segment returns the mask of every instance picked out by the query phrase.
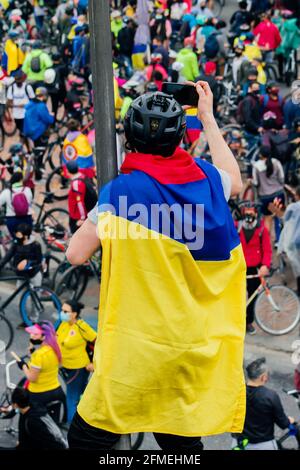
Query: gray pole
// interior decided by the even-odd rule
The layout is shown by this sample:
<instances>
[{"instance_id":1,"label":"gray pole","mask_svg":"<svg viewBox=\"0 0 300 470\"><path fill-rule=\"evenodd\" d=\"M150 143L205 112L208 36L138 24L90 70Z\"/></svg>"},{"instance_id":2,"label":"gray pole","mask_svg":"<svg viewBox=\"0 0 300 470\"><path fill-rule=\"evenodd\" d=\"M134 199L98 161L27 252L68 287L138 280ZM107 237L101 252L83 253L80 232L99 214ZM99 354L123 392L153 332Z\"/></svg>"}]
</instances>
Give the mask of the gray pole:
<instances>
[{"instance_id":1,"label":"gray pole","mask_svg":"<svg viewBox=\"0 0 300 470\"><path fill-rule=\"evenodd\" d=\"M109 181L116 177L118 172L117 162L115 118L114 93L112 63L112 50L110 20L110 4L109 0L89 0L89 21L91 32L91 36L90 40L94 98L94 114L96 137L96 161L98 185L100 188ZM115 448L117 450L130 450L130 435L123 435Z\"/></svg>"},{"instance_id":2,"label":"gray pole","mask_svg":"<svg viewBox=\"0 0 300 470\"><path fill-rule=\"evenodd\" d=\"M98 186L101 187L117 175L117 163L116 142L115 119L114 95L112 61L112 50L110 20L110 2L107 0L89 0L89 20L91 32L90 43L94 98L94 114L96 137L96 159Z\"/></svg>"}]
</instances>

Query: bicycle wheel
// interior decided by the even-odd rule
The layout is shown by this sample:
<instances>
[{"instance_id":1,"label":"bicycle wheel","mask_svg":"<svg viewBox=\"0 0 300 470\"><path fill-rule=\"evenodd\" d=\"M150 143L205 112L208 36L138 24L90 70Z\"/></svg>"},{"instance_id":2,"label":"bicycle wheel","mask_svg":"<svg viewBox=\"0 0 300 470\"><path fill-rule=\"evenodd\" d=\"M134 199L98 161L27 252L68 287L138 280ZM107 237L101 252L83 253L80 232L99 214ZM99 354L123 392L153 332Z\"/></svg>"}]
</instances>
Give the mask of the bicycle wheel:
<instances>
[{"instance_id":1,"label":"bicycle wheel","mask_svg":"<svg viewBox=\"0 0 300 470\"><path fill-rule=\"evenodd\" d=\"M221 15L223 8L225 5L225 0L214 0L213 2L213 6L212 10L214 14L214 16L219 17Z\"/></svg>"},{"instance_id":2,"label":"bicycle wheel","mask_svg":"<svg viewBox=\"0 0 300 470\"><path fill-rule=\"evenodd\" d=\"M17 130L16 124L15 121L10 113L6 110L3 116L2 120L2 124L3 130L5 135L9 137L14 136Z\"/></svg>"},{"instance_id":3,"label":"bicycle wheel","mask_svg":"<svg viewBox=\"0 0 300 470\"><path fill-rule=\"evenodd\" d=\"M275 83L278 79L278 74L276 69L275 66L269 63L266 63L265 70L265 72L267 76L267 80L270 81L275 81Z\"/></svg>"},{"instance_id":4,"label":"bicycle wheel","mask_svg":"<svg viewBox=\"0 0 300 470\"><path fill-rule=\"evenodd\" d=\"M49 175L47 179L45 188L47 193L49 192L53 193L53 196L55 200L63 200L67 199L68 195L69 185L69 180L64 177L62 168L61 166L57 168Z\"/></svg>"},{"instance_id":5,"label":"bicycle wheel","mask_svg":"<svg viewBox=\"0 0 300 470\"><path fill-rule=\"evenodd\" d=\"M64 231L64 239L67 239L69 236L69 214L67 210L60 208L56 208L50 210L45 213L41 221L41 235L43 240L47 247L48 247L52 250L57 252L61 252L60 248L55 246L55 244L51 243L48 238L48 233L45 229L46 227L54 229L60 231Z\"/></svg>"},{"instance_id":6,"label":"bicycle wheel","mask_svg":"<svg viewBox=\"0 0 300 470\"><path fill-rule=\"evenodd\" d=\"M51 169L51 170L55 170L57 168L61 165L61 154L62 150L61 146L59 142L52 144L49 150L46 160L48 162Z\"/></svg>"},{"instance_id":7,"label":"bicycle wheel","mask_svg":"<svg viewBox=\"0 0 300 470\"><path fill-rule=\"evenodd\" d=\"M88 266L73 266L68 269L60 278L59 282L55 286L55 291L58 296L62 296L63 295L68 298L75 300L79 300L84 293L88 283L89 277L89 273Z\"/></svg>"},{"instance_id":8,"label":"bicycle wheel","mask_svg":"<svg viewBox=\"0 0 300 470\"><path fill-rule=\"evenodd\" d=\"M3 345L5 346L5 350L8 350L11 345L13 341L14 335L14 331L12 326L10 322L5 316L0 313L0 356L3 352Z\"/></svg>"},{"instance_id":9,"label":"bicycle wheel","mask_svg":"<svg viewBox=\"0 0 300 470\"><path fill-rule=\"evenodd\" d=\"M20 313L25 324L29 326L40 321L47 320L54 324L57 329L61 321L60 315L61 313L61 303L55 292L47 287L42 286L40 287L35 287L25 290L20 300L19 309L20 309Z\"/></svg>"},{"instance_id":10,"label":"bicycle wheel","mask_svg":"<svg viewBox=\"0 0 300 470\"><path fill-rule=\"evenodd\" d=\"M282 335L288 333L294 329L300 320L300 305L299 300L295 292L286 286L278 285L270 287L270 295L267 295L266 291L263 291L257 298L254 308L256 322L263 331L273 335Z\"/></svg>"}]
</instances>

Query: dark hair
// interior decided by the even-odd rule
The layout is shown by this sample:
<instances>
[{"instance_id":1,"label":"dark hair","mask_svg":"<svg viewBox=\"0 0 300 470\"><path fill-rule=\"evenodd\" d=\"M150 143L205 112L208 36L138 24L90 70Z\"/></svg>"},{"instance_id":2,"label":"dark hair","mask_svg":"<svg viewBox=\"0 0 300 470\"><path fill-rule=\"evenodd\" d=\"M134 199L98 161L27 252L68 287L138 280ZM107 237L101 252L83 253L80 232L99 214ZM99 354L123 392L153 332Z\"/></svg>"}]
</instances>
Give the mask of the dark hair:
<instances>
[{"instance_id":1,"label":"dark hair","mask_svg":"<svg viewBox=\"0 0 300 470\"><path fill-rule=\"evenodd\" d=\"M242 0L240 1L239 2L239 7L244 10L246 10L248 5L247 1Z\"/></svg>"},{"instance_id":2,"label":"dark hair","mask_svg":"<svg viewBox=\"0 0 300 470\"><path fill-rule=\"evenodd\" d=\"M78 120L71 118L73 119L70 119L67 123L67 127L69 131L73 132L78 130L79 127L80 129L80 122Z\"/></svg>"},{"instance_id":3,"label":"dark hair","mask_svg":"<svg viewBox=\"0 0 300 470\"><path fill-rule=\"evenodd\" d=\"M77 313L77 317L79 317L82 309L84 308L84 304L83 304L80 302L73 299L69 299L71 300L66 300L64 303L68 305L72 308L72 312L73 312Z\"/></svg>"},{"instance_id":4,"label":"dark hair","mask_svg":"<svg viewBox=\"0 0 300 470\"><path fill-rule=\"evenodd\" d=\"M267 372L266 359L265 357L261 357L250 363L246 368L247 375L250 380L254 380L258 379L261 375Z\"/></svg>"},{"instance_id":5,"label":"dark hair","mask_svg":"<svg viewBox=\"0 0 300 470\"><path fill-rule=\"evenodd\" d=\"M268 178L273 174L274 168L271 155L271 151L270 147L266 146L262 146L260 149L260 155L265 158L267 159L266 166L267 168L266 175Z\"/></svg>"},{"instance_id":6,"label":"dark hair","mask_svg":"<svg viewBox=\"0 0 300 470\"><path fill-rule=\"evenodd\" d=\"M18 387L13 390L11 399L12 403L17 405L21 408L25 408L29 406L30 400L30 394L28 390L24 388L20 387Z\"/></svg>"},{"instance_id":7,"label":"dark hair","mask_svg":"<svg viewBox=\"0 0 300 470\"><path fill-rule=\"evenodd\" d=\"M30 236L32 232L32 228L29 224L23 223L22 223L18 225L15 231L16 233L19 232L26 236L30 237Z\"/></svg>"},{"instance_id":8,"label":"dark hair","mask_svg":"<svg viewBox=\"0 0 300 470\"><path fill-rule=\"evenodd\" d=\"M23 176L21 172L16 172L15 174L14 172L10 180L10 184L11 186L16 183L21 182L23 180Z\"/></svg>"},{"instance_id":9,"label":"dark hair","mask_svg":"<svg viewBox=\"0 0 300 470\"><path fill-rule=\"evenodd\" d=\"M66 165L67 169L70 174L74 175L79 172L78 171L79 169L78 164L76 160L69 160Z\"/></svg>"}]
</instances>

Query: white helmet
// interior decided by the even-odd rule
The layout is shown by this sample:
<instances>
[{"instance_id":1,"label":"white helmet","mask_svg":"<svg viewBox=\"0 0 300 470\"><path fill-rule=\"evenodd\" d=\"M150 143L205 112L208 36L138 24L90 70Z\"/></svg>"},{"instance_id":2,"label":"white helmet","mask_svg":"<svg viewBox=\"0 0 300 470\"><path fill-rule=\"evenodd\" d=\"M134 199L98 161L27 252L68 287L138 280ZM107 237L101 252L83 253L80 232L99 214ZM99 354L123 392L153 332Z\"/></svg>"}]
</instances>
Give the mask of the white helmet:
<instances>
[{"instance_id":1,"label":"white helmet","mask_svg":"<svg viewBox=\"0 0 300 470\"><path fill-rule=\"evenodd\" d=\"M49 85L53 84L55 81L56 77L56 73L54 69L50 68L45 71L44 78L44 82Z\"/></svg>"}]
</instances>

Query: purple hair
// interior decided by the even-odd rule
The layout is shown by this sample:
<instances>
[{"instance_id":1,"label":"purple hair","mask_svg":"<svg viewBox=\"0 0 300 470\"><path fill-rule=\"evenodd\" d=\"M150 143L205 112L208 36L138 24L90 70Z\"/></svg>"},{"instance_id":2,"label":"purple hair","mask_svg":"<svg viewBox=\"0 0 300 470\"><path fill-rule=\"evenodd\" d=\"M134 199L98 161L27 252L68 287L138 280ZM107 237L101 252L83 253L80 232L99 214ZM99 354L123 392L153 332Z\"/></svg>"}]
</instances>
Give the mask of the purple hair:
<instances>
[{"instance_id":1,"label":"purple hair","mask_svg":"<svg viewBox=\"0 0 300 470\"><path fill-rule=\"evenodd\" d=\"M50 346L54 351L58 359L59 363L61 363L62 359L62 357L60 349L57 341L55 328L54 327L51 322L47 321L43 321L40 325L42 329L43 333L45 337L44 343Z\"/></svg>"}]
</instances>

